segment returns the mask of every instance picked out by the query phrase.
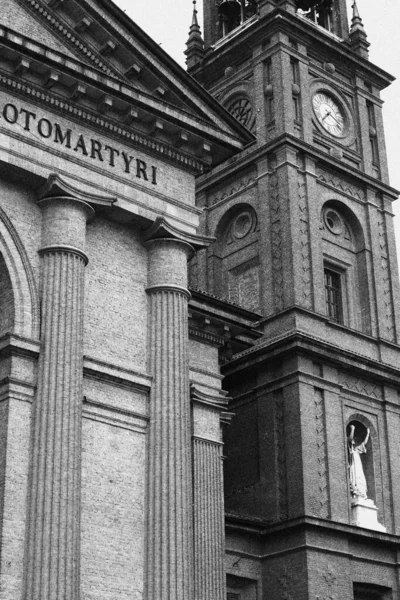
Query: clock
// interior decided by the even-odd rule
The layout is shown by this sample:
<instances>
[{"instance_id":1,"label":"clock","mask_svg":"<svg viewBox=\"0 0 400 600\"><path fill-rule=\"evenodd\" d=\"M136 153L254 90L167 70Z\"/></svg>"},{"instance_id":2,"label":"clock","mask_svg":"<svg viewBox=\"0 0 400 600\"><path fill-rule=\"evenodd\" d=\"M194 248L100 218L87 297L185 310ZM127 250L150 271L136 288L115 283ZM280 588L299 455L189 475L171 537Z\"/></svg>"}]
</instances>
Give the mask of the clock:
<instances>
[{"instance_id":1,"label":"clock","mask_svg":"<svg viewBox=\"0 0 400 600\"><path fill-rule=\"evenodd\" d=\"M323 91L319 91L314 94L312 100L313 110L320 125L331 135L337 137L343 137L346 133L346 116L344 111L340 104L329 94Z\"/></svg>"}]
</instances>

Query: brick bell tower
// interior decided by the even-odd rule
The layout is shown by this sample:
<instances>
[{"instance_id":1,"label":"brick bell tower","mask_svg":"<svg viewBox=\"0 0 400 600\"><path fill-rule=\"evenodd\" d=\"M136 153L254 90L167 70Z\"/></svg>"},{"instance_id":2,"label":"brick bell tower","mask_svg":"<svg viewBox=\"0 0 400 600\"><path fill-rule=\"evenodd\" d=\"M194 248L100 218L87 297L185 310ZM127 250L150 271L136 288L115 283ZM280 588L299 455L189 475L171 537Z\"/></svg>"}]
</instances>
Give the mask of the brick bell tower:
<instances>
[{"instance_id":1,"label":"brick bell tower","mask_svg":"<svg viewBox=\"0 0 400 600\"><path fill-rule=\"evenodd\" d=\"M225 439L226 567L229 600L394 600L400 593L398 554L400 547L400 296L391 205L398 193L389 186L380 94L393 78L369 61L367 36L356 3L348 7L345 0L204 0L204 43L195 11L186 53L189 72L221 101L257 138L239 156L203 175L198 182L198 206L203 209L202 232L217 239L207 250L200 251L191 265L192 285L260 314L259 329L263 335L252 349L225 357L222 369L225 388L232 399L229 410L235 414Z\"/></svg>"}]
</instances>

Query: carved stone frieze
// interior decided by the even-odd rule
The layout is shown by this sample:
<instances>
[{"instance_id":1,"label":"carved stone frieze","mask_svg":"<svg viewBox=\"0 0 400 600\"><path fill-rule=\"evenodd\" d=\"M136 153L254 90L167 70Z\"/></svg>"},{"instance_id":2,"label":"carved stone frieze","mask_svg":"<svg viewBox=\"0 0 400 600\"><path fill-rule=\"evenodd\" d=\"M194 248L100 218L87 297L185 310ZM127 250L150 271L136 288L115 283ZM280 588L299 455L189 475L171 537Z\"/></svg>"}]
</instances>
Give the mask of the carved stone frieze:
<instances>
[{"instance_id":1,"label":"carved stone frieze","mask_svg":"<svg viewBox=\"0 0 400 600\"><path fill-rule=\"evenodd\" d=\"M278 390L274 392L275 418L276 459L278 502L278 514L279 520L285 520L288 515L288 494L287 485L286 462L285 420L283 390Z\"/></svg>"},{"instance_id":2,"label":"carved stone frieze","mask_svg":"<svg viewBox=\"0 0 400 600\"><path fill-rule=\"evenodd\" d=\"M326 184L359 200L365 200L365 194L363 190L346 179L342 177L337 176L330 172L323 169L317 167L317 176L321 183Z\"/></svg>"},{"instance_id":3,"label":"carved stone frieze","mask_svg":"<svg viewBox=\"0 0 400 600\"><path fill-rule=\"evenodd\" d=\"M365 380L351 375L348 373L342 373L340 377L340 385L349 390L357 392L366 396L375 398L379 400L383 400L383 391L381 387Z\"/></svg>"},{"instance_id":4,"label":"carved stone frieze","mask_svg":"<svg viewBox=\"0 0 400 600\"><path fill-rule=\"evenodd\" d=\"M382 295L384 307L385 326L381 336L391 341L396 341L393 300L392 297L392 289L390 268L389 261L389 254L384 214L380 214L378 222L378 227L379 243L381 251L381 274L383 286L382 287Z\"/></svg>"},{"instance_id":5,"label":"carved stone frieze","mask_svg":"<svg viewBox=\"0 0 400 600\"><path fill-rule=\"evenodd\" d=\"M329 506L329 494L328 471L325 423L325 413L323 391L319 389L315 389L314 396L315 419L316 433L315 437L316 445L317 472L318 478L319 495L318 499L320 507L320 518L329 518L330 509Z\"/></svg>"},{"instance_id":6,"label":"carved stone frieze","mask_svg":"<svg viewBox=\"0 0 400 600\"><path fill-rule=\"evenodd\" d=\"M298 202L300 226L299 230L300 234L301 271L301 286L302 294L299 301L300 305L308 309L312 309L312 289L311 266L310 240L309 233L309 214L307 202L306 183L306 179L304 173L299 172L297 180L298 188Z\"/></svg>"},{"instance_id":7,"label":"carved stone frieze","mask_svg":"<svg viewBox=\"0 0 400 600\"><path fill-rule=\"evenodd\" d=\"M245 178L238 182L233 185L231 184L221 191L216 195L210 198L209 203L210 205L214 205L221 201L225 200L253 186L257 181L255 176L251 176Z\"/></svg>"},{"instance_id":8,"label":"carved stone frieze","mask_svg":"<svg viewBox=\"0 0 400 600\"><path fill-rule=\"evenodd\" d=\"M282 246L282 231L278 176L275 171L270 178L270 198L271 220L272 265L274 306L277 311L282 310L284 306L283 265Z\"/></svg>"}]
</instances>

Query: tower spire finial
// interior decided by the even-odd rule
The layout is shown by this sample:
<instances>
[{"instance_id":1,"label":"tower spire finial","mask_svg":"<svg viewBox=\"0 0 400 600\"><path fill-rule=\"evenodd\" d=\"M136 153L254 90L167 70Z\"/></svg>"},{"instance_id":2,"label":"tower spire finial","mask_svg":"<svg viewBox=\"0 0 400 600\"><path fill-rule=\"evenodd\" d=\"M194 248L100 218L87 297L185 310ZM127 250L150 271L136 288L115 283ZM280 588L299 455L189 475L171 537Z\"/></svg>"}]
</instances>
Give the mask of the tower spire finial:
<instances>
[{"instance_id":1,"label":"tower spire finial","mask_svg":"<svg viewBox=\"0 0 400 600\"><path fill-rule=\"evenodd\" d=\"M200 27L198 22L197 13L198 15L197 6L197 0L193 0L193 11L192 22L189 31L189 35L187 43L187 49L185 53L187 57L187 65L189 69L196 65L196 64L202 60L204 52L204 42L201 33Z\"/></svg>"},{"instance_id":2,"label":"tower spire finial","mask_svg":"<svg viewBox=\"0 0 400 600\"><path fill-rule=\"evenodd\" d=\"M353 47L356 52L361 55L365 58L368 58L368 51L369 43L367 40L367 36L363 22L360 15L356 0L354 0L352 7L353 11L350 33L350 40Z\"/></svg>"},{"instance_id":3,"label":"tower spire finial","mask_svg":"<svg viewBox=\"0 0 400 600\"><path fill-rule=\"evenodd\" d=\"M351 33L352 33L356 30L361 30L365 32L365 30L359 11L357 4L355 0L352 6L353 12L351 28Z\"/></svg>"},{"instance_id":4,"label":"tower spire finial","mask_svg":"<svg viewBox=\"0 0 400 600\"><path fill-rule=\"evenodd\" d=\"M200 32L200 28L198 23L197 14L198 14L197 7L197 0L193 0L193 13L191 29L193 27L197 27L199 30Z\"/></svg>"}]
</instances>

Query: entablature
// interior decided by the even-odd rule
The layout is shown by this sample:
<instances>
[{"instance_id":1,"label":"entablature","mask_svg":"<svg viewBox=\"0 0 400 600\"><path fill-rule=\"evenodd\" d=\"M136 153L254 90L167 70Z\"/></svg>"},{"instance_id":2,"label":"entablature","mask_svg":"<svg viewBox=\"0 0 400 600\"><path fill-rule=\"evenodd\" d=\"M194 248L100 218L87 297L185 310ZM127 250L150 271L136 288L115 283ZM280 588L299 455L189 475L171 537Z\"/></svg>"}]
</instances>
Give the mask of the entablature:
<instances>
[{"instance_id":1,"label":"entablature","mask_svg":"<svg viewBox=\"0 0 400 600\"><path fill-rule=\"evenodd\" d=\"M229 355L253 346L255 342L262 334L255 328L262 316L252 312L199 290L190 289L191 295L189 306L189 332L191 336L201 342L213 345L226 350L228 345Z\"/></svg>"}]
</instances>

